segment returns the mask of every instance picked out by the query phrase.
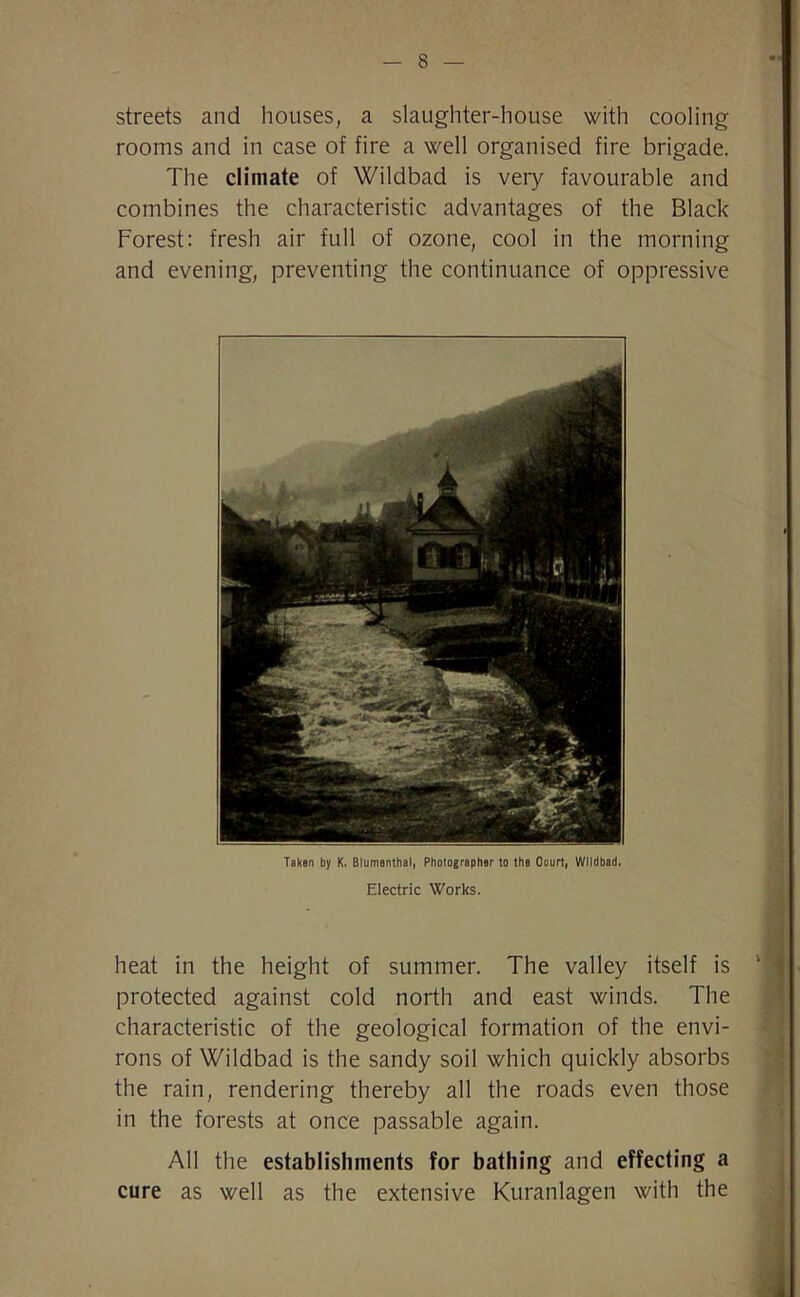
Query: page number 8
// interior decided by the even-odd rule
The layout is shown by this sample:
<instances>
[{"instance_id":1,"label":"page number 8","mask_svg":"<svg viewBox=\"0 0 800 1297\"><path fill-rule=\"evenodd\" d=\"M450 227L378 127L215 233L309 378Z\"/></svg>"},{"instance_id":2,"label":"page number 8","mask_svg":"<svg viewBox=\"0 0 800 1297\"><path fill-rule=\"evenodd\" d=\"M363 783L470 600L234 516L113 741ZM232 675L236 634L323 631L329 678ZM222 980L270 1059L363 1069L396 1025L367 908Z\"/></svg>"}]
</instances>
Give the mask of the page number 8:
<instances>
[{"instance_id":1,"label":"page number 8","mask_svg":"<svg viewBox=\"0 0 800 1297\"><path fill-rule=\"evenodd\" d=\"M420 53L418 56L418 68L423 69L428 67L428 57L426 53Z\"/></svg>"}]
</instances>

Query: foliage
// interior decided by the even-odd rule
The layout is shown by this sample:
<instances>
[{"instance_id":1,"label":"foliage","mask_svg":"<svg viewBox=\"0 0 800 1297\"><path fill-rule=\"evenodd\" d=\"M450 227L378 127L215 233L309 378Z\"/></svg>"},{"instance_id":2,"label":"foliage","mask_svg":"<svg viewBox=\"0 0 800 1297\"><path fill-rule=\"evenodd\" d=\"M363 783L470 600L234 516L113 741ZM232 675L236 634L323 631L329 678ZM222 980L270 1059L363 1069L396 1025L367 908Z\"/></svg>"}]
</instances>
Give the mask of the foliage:
<instances>
[{"instance_id":1,"label":"foliage","mask_svg":"<svg viewBox=\"0 0 800 1297\"><path fill-rule=\"evenodd\" d=\"M557 422L540 429L528 449L514 460L509 470L497 482L489 501L486 529L488 544L498 552L504 577L512 579L524 572L571 581L619 580L621 569L622 448L622 389L621 366L601 371L572 385L572 403L559 414Z\"/></svg>"},{"instance_id":2,"label":"foliage","mask_svg":"<svg viewBox=\"0 0 800 1297\"><path fill-rule=\"evenodd\" d=\"M362 553L362 579L369 584L384 584L399 583L410 580L409 544L406 538L392 531L383 523L378 521L371 529Z\"/></svg>"}]
</instances>

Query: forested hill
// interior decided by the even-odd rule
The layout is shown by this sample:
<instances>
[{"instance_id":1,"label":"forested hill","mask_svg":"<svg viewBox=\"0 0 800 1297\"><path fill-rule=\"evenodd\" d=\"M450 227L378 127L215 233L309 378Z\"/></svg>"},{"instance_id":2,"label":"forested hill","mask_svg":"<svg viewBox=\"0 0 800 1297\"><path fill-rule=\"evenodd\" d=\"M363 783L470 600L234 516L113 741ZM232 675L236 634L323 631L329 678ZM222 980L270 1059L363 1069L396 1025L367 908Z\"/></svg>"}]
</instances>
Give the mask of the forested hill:
<instances>
[{"instance_id":1,"label":"forested hill","mask_svg":"<svg viewBox=\"0 0 800 1297\"><path fill-rule=\"evenodd\" d=\"M486 469L499 471L508 460L520 454L546 434L558 428L561 422L584 405L583 379L551 388L534 391L483 411L456 415L436 422L428 427L400 433L355 452L342 466L342 483L345 489L368 489L374 494L393 488L401 496L407 487L430 480L440 462L443 472L445 461L449 460L459 483L486 478ZM620 366L598 372L598 386L618 387Z\"/></svg>"},{"instance_id":2,"label":"forested hill","mask_svg":"<svg viewBox=\"0 0 800 1297\"><path fill-rule=\"evenodd\" d=\"M342 473L354 452L360 448L357 444L333 441L319 441L307 443L273 462L256 466L222 471L224 489L251 490L259 486L262 481L277 488L280 481L285 481L294 488L332 484L338 485L342 478Z\"/></svg>"},{"instance_id":3,"label":"forested hill","mask_svg":"<svg viewBox=\"0 0 800 1297\"><path fill-rule=\"evenodd\" d=\"M309 443L272 463L223 473L223 491L234 507L245 513L271 508L280 487L282 514L334 517L350 516L356 501L370 500L379 505L382 500L404 498L408 491L424 490L428 498L448 461L459 484L459 494L475 508L483 506L496 479L520 453L581 416L586 409L586 377L550 388L539 389L479 412L461 412L426 427L399 432L363 448L341 443ZM592 384L595 392L620 405L620 365L597 371Z\"/></svg>"}]
</instances>

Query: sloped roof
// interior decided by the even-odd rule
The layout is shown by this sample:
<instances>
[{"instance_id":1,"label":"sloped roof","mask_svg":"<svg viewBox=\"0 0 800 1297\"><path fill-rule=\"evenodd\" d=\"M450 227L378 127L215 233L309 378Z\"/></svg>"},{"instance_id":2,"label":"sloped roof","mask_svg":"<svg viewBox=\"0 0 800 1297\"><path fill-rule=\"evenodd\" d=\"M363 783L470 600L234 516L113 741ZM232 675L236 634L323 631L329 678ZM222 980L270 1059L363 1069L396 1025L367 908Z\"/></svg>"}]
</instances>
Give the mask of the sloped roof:
<instances>
[{"instance_id":1,"label":"sloped roof","mask_svg":"<svg viewBox=\"0 0 800 1297\"><path fill-rule=\"evenodd\" d=\"M416 508L412 498L407 497L406 500L388 501L383 504L379 518L379 522L392 526L406 526L411 518L415 518Z\"/></svg>"},{"instance_id":2,"label":"sloped roof","mask_svg":"<svg viewBox=\"0 0 800 1297\"><path fill-rule=\"evenodd\" d=\"M454 531L473 530L479 533L483 530L466 508L456 496L440 496L408 530L412 532L429 530L431 528L444 531Z\"/></svg>"},{"instance_id":3,"label":"sloped roof","mask_svg":"<svg viewBox=\"0 0 800 1297\"><path fill-rule=\"evenodd\" d=\"M359 507L360 511L346 524L351 528L363 530L371 529L375 524L375 519L372 513Z\"/></svg>"},{"instance_id":4,"label":"sloped roof","mask_svg":"<svg viewBox=\"0 0 800 1297\"><path fill-rule=\"evenodd\" d=\"M316 534L309 524L304 521L300 521L295 524L294 531L302 536L308 542L314 544L318 544L318 538Z\"/></svg>"},{"instance_id":5,"label":"sloped roof","mask_svg":"<svg viewBox=\"0 0 800 1297\"><path fill-rule=\"evenodd\" d=\"M244 518L231 508L231 507L223 501L221 503L221 521L224 526L234 527L251 532L255 530L252 523Z\"/></svg>"}]
</instances>

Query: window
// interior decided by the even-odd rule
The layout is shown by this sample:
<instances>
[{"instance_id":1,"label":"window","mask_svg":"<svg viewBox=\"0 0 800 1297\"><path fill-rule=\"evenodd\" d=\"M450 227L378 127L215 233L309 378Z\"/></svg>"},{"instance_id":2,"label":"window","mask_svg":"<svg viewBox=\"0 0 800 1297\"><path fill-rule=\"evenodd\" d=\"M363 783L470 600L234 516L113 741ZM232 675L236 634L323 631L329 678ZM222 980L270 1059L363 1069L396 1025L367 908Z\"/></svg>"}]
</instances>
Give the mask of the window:
<instances>
[{"instance_id":1,"label":"window","mask_svg":"<svg viewBox=\"0 0 800 1297\"><path fill-rule=\"evenodd\" d=\"M472 547L467 543L460 543L455 548L455 568L470 568L472 565Z\"/></svg>"},{"instance_id":2,"label":"window","mask_svg":"<svg viewBox=\"0 0 800 1297\"><path fill-rule=\"evenodd\" d=\"M430 542L423 547L423 561L422 566L429 568L438 568L442 566L441 561L441 553L440 546L435 542Z\"/></svg>"}]
</instances>

